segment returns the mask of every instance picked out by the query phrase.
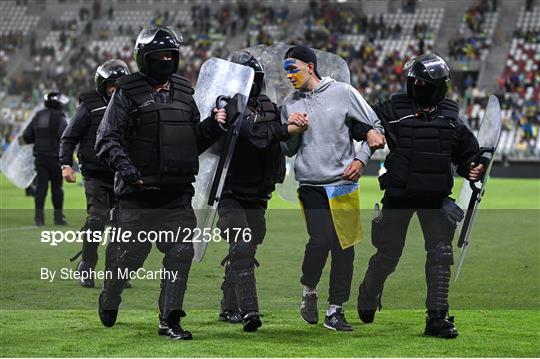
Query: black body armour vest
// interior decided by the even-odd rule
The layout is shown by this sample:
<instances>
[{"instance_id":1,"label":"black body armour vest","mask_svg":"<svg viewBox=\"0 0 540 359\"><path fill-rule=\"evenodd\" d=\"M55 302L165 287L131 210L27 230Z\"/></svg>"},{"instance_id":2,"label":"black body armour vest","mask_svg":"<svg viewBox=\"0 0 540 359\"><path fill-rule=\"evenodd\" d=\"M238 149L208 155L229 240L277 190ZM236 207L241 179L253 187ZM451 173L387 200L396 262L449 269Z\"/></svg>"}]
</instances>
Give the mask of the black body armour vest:
<instances>
[{"instance_id":1,"label":"black body armour vest","mask_svg":"<svg viewBox=\"0 0 540 359\"><path fill-rule=\"evenodd\" d=\"M235 194L241 195L261 197L266 197L275 190L275 184L283 182L285 174L285 157L281 150L279 141L275 141L270 148L261 149L256 147L249 140L239 136L230 166L226 186L230 188ZM250 99L244 120L254 122L256 127L263 126L273 123L281 124L280 114L276 105L266 95L259 95L256 100ZM257 132L257 128L254 128L253 132Z\"/></svg>"},{"instance_id":2,"label":"black body armour vest","mask_svg":"<svg viewBox=\"0 0 540 359\"><path fill-rule=\"evenodd\" d=\"M46 156L59 157L59 140L58 135L60 119L65 115L62 112L49 109L43 109L36 114L36 119L32 122L35 136L33 151L34 156Z\"/></svg>"},{"instance_id":3,"label":"black body armour vest","mask_svg":"<svg viewBox=\"0 0 540 359\"><path fill-rule=\"evenodd\" d=\"M198 173L198 151L192 109L194 91L189 81L177 75L172 75L170 79L171 100L167 103L156 103L152 94L154 90L141 73L134 73L123 77L117 82L117 86L125 91L137 109L132 112L126 144L129 157L133 165L140 171L144 183L150 185L182 184L194 182L194 176Z\"/></svg>"},{"instance_id":4,"label":"black body armour vest","mask_svg":"<svg viewBox=\"0 0 540 359\"><path fill-rule=\"evenodd\" d=\"M96 90L92 90L82 93L79 98L81 104L82 102L89 110L91 114L91 119L90 126L79 144L78 157L82 172L89 171L111 172L108 166L98 160L96 156L95 147L96 137L97 131L107 107L107 101Z\"/></svg>"},{"instance_id":5,"label":"black body armour vest","mask_svg":"<svg viewBox=\"0 0 540 359\"><path fill-rule=\"evenodd\" d=\"M414 100L402 94L397 94L391 96L386 106L392 106L384 113L392 113L394 118L388 119L390 130L395 136L396 145L387 157L385 163L387 173L381 177L381 188L386 190L387 194L393 196L424 196L444 197L450 194L453 186L453 179L451 163L452 149L459 109L457 104L453 101L446 99L431 113L420 112Z\"/></svg>"}]
</instances>

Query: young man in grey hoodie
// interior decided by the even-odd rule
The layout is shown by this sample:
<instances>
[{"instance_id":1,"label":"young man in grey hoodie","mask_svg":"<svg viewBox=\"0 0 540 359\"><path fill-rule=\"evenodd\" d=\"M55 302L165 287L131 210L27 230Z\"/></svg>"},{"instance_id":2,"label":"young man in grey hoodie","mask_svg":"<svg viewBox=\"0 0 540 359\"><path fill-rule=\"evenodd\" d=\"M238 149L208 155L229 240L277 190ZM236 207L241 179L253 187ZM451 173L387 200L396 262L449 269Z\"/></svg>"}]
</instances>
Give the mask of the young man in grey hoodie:
<instances>
[{"instance_id":1,"label":"young man in grey hoodie","mask_svg":"<svg viewBox=\"0 0 540 359\"><path fill-rule=\"evenodd\" d=\"M382 125L374 112L359 93L349 84L336 81L329 77L322 78L317 71L317 59L313 50L304 46L296 46L287 51L283 64L288 78L296 89L283 100L281 114L282 122L299 126L304 132L290 137L282 146L285 154L291 157L296 155L295 166L295 176L300 185L298 196L304 211L309 240L306 246L302 269L301 283L304 285L301 308L301 316L309 325L318 323L317 298L317 286L329 253L332 257L330 277L329 304L325 319L324 326L329 329L351 332L352 328L346 321L342 306L349 298L353 269L354 251L353 242L345 245L337 231L336 218L340 213L332 211L331 200L332 193L350 193L358 190L358 181L373 149L382 148L385 144ZM355 152L350 127L354 120L356 128L363 128L357 140L365 140L359 153ZM357 193L353 200L357 202L355 209L359 209ZM355 237L360 238L360 233Z\"/></svg>"}]
</instances>

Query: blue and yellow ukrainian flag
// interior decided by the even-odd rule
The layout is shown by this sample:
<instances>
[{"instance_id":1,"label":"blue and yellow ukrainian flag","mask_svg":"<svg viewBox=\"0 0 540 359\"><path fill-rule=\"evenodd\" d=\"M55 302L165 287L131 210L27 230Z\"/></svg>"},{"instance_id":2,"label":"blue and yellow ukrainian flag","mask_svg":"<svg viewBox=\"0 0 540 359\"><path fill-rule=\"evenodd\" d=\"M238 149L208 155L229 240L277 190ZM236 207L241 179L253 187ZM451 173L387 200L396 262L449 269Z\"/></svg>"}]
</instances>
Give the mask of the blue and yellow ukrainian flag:
<instances>
[{"instance_id":1,"label":"blue and yellow ukrainian flag","mask_svg":"<svg viewBox=\"0 0 540 359\"><path fill-rule=\"evenodd\" d=\"M329 186L324 187L327 195L335 229L339 239L342 248L345 249L352 246L361 241L363 237L360 214L360 206L359 183L352 183L343 185Z\"/></svg>"}]
</instances>

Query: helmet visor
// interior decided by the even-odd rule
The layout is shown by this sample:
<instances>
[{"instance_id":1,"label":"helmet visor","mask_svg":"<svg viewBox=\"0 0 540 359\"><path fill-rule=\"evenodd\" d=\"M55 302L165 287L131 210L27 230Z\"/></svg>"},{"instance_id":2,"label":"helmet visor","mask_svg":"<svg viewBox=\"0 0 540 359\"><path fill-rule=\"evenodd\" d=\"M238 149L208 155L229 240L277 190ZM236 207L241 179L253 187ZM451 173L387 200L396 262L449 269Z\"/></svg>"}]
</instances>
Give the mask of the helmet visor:
<instances>
[{"instance_id":1,"label":"helmet visor","mask_svg":"<svg viewBox=\"0 0 540 359\"><path fill-rule=\"evenodd\" d=\"M123 75L127 75L129 72L127 66L123 61L115 59L108 61L97 69L98 75L105 79L114 78L119 77Z\"/></svg>"},{"instance_id":2,"label":"helmet visor","mask_svg":"<svg viewBox=\"0 0 540 359\"><path fill-rule=\"evenodd\" d=\"M246 51L236 51L229 57L229 61L234 63L243 64L247 62L253 57L252 54Z\"/></svg>"},{"instance_id":3,"label":"helmet visor","mask_svg":"<svg viewBox=\"0 0 540 359\"><path fill-rule=\"evenodd\" d=\"M450 71L447 65L442 58L436 55L432 54L424 54L419 56L408 61L404 66L404 70L408 72L408 76L415 76L411 71L413 66L416 62L420 62L426 69L430 78L434 80L449 76Z\"/></svg>"},{"instance_id":4,"label":"helmet visor","mask_svg":"<svg viewBox=\"0 0 540 359\"><path fill-rule=\"evenodd\" d=\"M49 93L51 94L46 94L44 97L45 101L54 101L59 103L64 106L68 104L70 100L69 99L68 97L63 94L59 93Z\"/></svg>"},{"instance_id":5,"label":"helmet visor","mask_svg":"<svg viewBox=\"0 0 540 359\"><path fill-rule=\"evenodd\" d=\"M161 26L151 25L151 26L143 28L138 37L136 42L142 44L147 44L151 42L160 30L166 31L171 33L180 43L183 42L183 38L179 31L175 27L171 26Z\"/></svg>"}]
</instances>

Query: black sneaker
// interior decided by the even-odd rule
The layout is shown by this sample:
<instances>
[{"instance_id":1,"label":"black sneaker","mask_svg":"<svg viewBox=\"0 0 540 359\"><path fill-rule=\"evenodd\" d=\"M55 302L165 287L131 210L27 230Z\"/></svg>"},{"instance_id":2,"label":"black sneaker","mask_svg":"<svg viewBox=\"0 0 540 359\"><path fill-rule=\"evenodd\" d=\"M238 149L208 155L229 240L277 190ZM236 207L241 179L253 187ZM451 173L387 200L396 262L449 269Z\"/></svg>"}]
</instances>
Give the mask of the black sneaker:
<instances>
[{"instance_id":1,"label":"black sneaker","mask_svg":"<svg viewBox=\"0 0 540 359\"><path fill-rule=\"evenodd\" d=\"M426 319L426 325L424 335L447 339L452 339L458 337L458 332L455 326L453 316L446 318L446 312L443 312L436 315L429 313Z\"/></svg>"},{"instance_id":2,"label":"black sneaker","mask_svg":"<svg viewBox=\"0 0 540 359\"><path fill-rule=\"evenodd\" d=\"M242 321L242 317L239 311L229 310L225 310L220 312L219 316L219 320L233 324L241 323Z\"/></svg>"},{"instance_id":3,"label":"black sneaker","mask_svg":"<svg viewBox=\"0 0 540 359\"><path fill-rule=\"evenodd\" d=\"M35 226L40 227L44 226L45 224L44 219L42 218L36 218L35 221Z\"/></svg>"},{"instance_id":4,"label":"black sneaker","mask_svg":"<svg viewBox=\"0 0 540 359\"><path fill-rule=\"evenodd\" d=\"M106 309L104 309L103 298L105 293L102 292L99 297L98 306L98 311L100 319L103 325L107 327L111 327L115 324L117 317L118 313L118 309L114 310ZM121 299L117 302L116 308L118 308Z\"/></svg>"},{"instance_id":5,"label":"black sneaker","mask_svg":"<svg viewBox=\"0 0 540 359\"><path fill-rule=\"evenodd\" d=\"M81 261L77 266L77 267L76 271L82 274L84 272L86 273L84 277L79 279L79 282L82 287L89 288L94 288L95 284L94 279L89 276L91 270L93 269L87 262Z\"/></svg>"},{"instance_id":6,"label":"black sneaker","mask_svg":"<svg viewBox=\"0 0 540 359\"><path fill-rule=\"evenodd\" d=\"M301 303L301 316L304 321L309 324L317 324L319 319L318 316L317 300L318 300L317 294L308 294L303 296Z\"/></svg>"},{"instance_id":7,"label":"black sneaker","mask_svg":"<svg viewBox=\"0 0 540 359\"><path fill-rule=\"evenodd\" d=\"M335 313L329 316L325 316L325 321L323 325L325 328L338 331L353 331L352 326L346 321L345 316L342 309L338 308Z\"/></svg>"},{"instance_id":8,"label":"black sneaker","mask_svg":"<svg viewBox=\"0 0 540 359\"><path fill-rule=\"evenodd\" d=\"M248 312L247 314L243 316L243 330L247 332L251 332L255 331L260 327L262 326L262 322L260 318L260 314L257 312Z\"/></svg>"}]
</instances>

